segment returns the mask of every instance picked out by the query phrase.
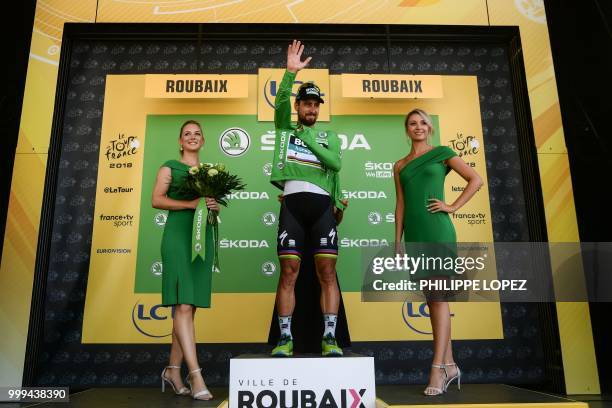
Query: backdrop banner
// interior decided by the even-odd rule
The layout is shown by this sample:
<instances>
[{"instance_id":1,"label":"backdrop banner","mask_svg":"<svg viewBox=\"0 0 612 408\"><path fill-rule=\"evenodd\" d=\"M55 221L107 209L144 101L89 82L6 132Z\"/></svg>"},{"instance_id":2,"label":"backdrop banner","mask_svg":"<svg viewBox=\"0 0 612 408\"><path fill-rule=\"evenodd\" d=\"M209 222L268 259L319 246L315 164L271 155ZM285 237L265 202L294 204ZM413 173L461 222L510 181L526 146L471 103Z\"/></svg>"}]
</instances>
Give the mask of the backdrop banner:
<instances>
[{"instance_id":1,"label":"backdrop banner","mask_svg":"<svg viewBox=\"0 0 612 408\"><path fill-rule=\"evenodd\" d=\"M275 248L279 206L277 195L281 192L269 183L275 135L272 122L262 117L262 110L272 112L268 102L283 71L266 69L248 77L248 98L146 98L147 77L143 75L108 75L106 83L90 266L86 297L82 338L84 343L153 343L170 341L172 309L160 307L161 277L164 271L159 249L167 212L151 208L151 194L157 171L166 160L179 158L178 141L180 125L190 118L202 123L205 142L201 155L201 162L223 163L247 184L246 190L232 195L220 216L220 251L221 273L214 274L212 307L197 314L196 335L198 342L211 343L266 342L279 272ZM386 247L393 242L395 197L392 164L407 154L411 146L403 128L405 113L418 106L432 114L435 130L431 143L450 147L483 177L484 185L469 203L451 216L460 242L493 242L491 216L477 82L475 76L443 76L431 78L440 82L439 93L431 98L345 98L341 75L328 75L326 70L303 70L296 79L296 86L304 80L315 80L326 95L326 106L330 111L329 122L318 123L318 128L336 130L342 142L343 160L341 179L343 194L350 202L339 230L340 255L337 269L342 288L352 341L430 340L431 329L424 304L396 302L374 303L361 301L361 253L366 248ZM452 304L454 339L503 339L499 302ZM447 178L444 197L451 203L462 191L465 181L453 171ZM484 323L474 327L474 318Z\"/></svg>"}]
</instances>

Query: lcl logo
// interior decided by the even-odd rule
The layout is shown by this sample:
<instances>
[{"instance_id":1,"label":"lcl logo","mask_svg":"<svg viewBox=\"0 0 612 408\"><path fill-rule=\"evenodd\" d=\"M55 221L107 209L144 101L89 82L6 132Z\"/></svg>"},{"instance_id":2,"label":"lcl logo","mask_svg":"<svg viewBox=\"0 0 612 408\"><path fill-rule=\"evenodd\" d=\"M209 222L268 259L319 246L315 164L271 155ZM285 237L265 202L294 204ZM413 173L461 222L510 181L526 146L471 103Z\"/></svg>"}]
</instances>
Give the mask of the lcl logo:
<instances>
[{"instance_id":1,"label":"lcl logo","mask_svg":"<svg viewBox=\"0 0 612 408\"><path fill-rule=\"evenodd\" d=\"M278 88L279 82L275 80L271 80L268 78L265 83L264 88L264 97L267 103L271 108L275 107L274 101L276 97ZM300 85L304 83L303 81L298 81L294 81L294 85ZM297 94L292 91L291 95L294 99ZM321 96L324 100L325 93L321 92ZM296 113L294 112L291 114L295 115Z\"/></svg>"},{"instance_id":2,"label":"lcl logo","mask_svg":"<svg viewBox=\"0 0 612 408\"><path fill-rule=\"evenodd\" d=\"M171 336L171 332L167 334L161 334L160 326L159 322L174 318L174 306L169 307L158 304L150 307L137 301L132 310L132 321L136 329L142 334L149 337L160 338Z\"/></svg>"},{"instance_id":3,"label":"lcl logo","mask_svg":"<svg viewBox=\"0 0 612 408\"><path fill-rule=\"evenodd\" d=\"M428 308L425 302L417 304L407 301L402 305L402 316L405 323L410 329L419 334L428 335L432 334L429 318L430 316ZM455 316L451 313L451 318Z\"/></svg>"}]
</instances>

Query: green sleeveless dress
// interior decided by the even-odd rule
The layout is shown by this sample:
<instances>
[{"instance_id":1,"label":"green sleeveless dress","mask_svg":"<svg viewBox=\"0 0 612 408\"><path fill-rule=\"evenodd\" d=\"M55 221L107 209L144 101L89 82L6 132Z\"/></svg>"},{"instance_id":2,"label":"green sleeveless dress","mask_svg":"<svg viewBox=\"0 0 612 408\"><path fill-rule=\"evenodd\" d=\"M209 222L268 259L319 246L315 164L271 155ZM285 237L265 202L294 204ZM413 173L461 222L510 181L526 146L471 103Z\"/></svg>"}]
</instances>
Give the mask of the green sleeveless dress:
<instances>
[{"instance_id":1,"label":"green sleeveless dress","mask_svg":"<svg viewBox=\"0 0 612 408\"><path fill-rule=\"evenodd\" d=\"M444 212L431 213L427 210L428 200L434 198L444 201L444 180L450 169L443 162L457 155L453 150L445 146L437 146L426 153L412 160L400 170L399 176L405 203L403 226L403 231L407 254L411 256L448 257L456 257L456 233L448 213ZM430 268L426 270L419 270L414 274L414 278L419 279L440 275L451 276L455 273L444 269ZM442 243L447 244L438 246L430 243Z\"/></svg>"},{"instance_id":2,"label":"green sleeveless dress","mask_svg":"<svg viewBox=\"0 0 612 408\"><path fill-rule=\"evenodd\" d=\"M178 304L190 304L197 307L208 308L211 302L212 266L213 260L211 255L213 250L213 241L212 228L206 224L205 255L204 261L199 257L192 263L191 258L191 244L194 210L187 209L185 210L169 210L163 234L161 246L161 252L163 268L162 275L162 304L166 306ZM189 166L176 160L169 160L161 167L170 167L172 180L167 192L167 197L178 200L193 200L195 196L187 195L179 190L182 180L187 176Z\"/></svg>"}]
</instances>

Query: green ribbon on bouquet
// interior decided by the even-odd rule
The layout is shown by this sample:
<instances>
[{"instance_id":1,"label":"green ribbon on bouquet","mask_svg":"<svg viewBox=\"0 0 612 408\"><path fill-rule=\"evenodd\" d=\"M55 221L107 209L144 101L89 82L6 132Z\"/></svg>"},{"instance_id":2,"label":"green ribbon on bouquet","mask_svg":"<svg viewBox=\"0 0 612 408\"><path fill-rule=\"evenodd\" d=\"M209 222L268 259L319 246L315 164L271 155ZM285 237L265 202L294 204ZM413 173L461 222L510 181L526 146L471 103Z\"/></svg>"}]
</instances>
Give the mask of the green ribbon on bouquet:
<instances>
[{"instance_id":1,"label":"green ribbon on bouquet","mask_svg":"<svg viewBox=\"0 0 612 408\"><path fill-rule=\"evenodd\" d=\"M219 246L218 218L218 212L209 210L207 208L205 199L201 198L199 201L194 214L192 229L192 262L194 262L199 255L203 262L205 258L206 238L206 227L209 223L213 229L213 245L212 247L213 253L208 255L213 255L213 272L219 272L219 262L218 258ZM204 214L205 210L209 212L205 216Z\"/></svg>"},{"instance_id":2,"label":"green ribbon on bouquet","mask_svg":"<svg viewBox=\"0 0 612 408\"><path fill-rule=\"evenodd\" d=\"M205 199L201 198L198 202L198 204L195 210L192 227L192 262L194 262L199 255L204 262L205 250L206 228L207 217L204 213L207 209Z\"/></svg>"}]
</instances>

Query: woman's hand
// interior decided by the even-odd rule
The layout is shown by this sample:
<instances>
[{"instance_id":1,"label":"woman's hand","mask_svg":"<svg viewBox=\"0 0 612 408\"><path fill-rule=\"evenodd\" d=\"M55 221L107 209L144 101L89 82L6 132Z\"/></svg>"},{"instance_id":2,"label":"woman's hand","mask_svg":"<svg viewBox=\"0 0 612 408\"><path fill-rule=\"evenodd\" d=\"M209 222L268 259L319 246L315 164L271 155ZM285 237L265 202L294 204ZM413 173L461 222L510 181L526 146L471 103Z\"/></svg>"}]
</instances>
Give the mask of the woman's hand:
<instances>
[{"instance_id":1,"label":"woman's hand","mask_svg":"<svg viewBox=\"0 0 612 408\"><path fill-rule=\"evenodd\" d=\"M208 209L211 210L218 212L220 212L220 206L218 202L213 198L209 197L205 197L206 203Z\"/></svg>"},{"instance_id":2,"label":"woman's hand","mask_svg":"<svg viewBox=\"0 0 612 408\"><path fill-rule=\"evenodd\" d=\"M442 201L434 198L431 198L427 200L431 203L427 205L427 209L430 213L434 213L442 211L442 212L451 213L455 212L456 210Z\"/></svg>"},{"instance_id":3,"label":"woman's hand","mask_svg":"<svg viewBox=\"0 0 612 408\"><path fill-rule=\"evenodd\" d=\"M404 243L400 241L401 242L395 242L395 255L400 255L398 256L403 257L405 254L405 245Z\"/></svg>"},{"instance_id":4,"label":"woman's hand","mask_svg":"<svg viewBox=\"0 0 612 408\"><path fill-rule=\"evenodd\" d=\"M189 203L189 208L192 209L196 209L200 200L200 198L195 198L197 199L190 200Z\"/></svg>"}]
</instances>

